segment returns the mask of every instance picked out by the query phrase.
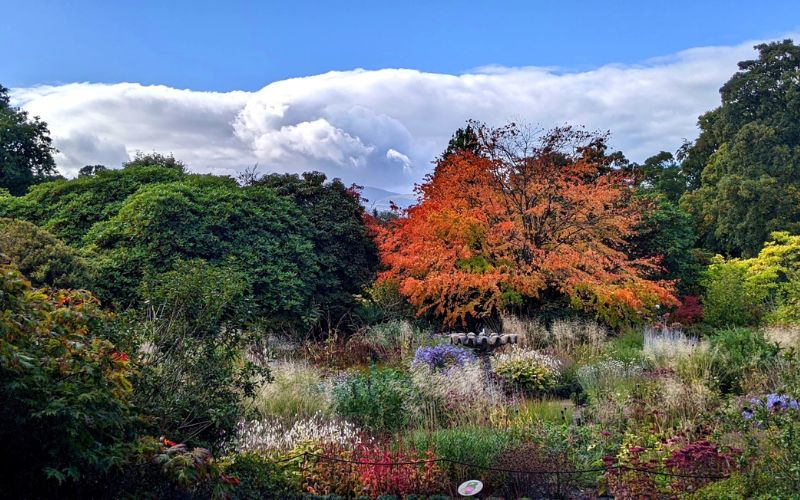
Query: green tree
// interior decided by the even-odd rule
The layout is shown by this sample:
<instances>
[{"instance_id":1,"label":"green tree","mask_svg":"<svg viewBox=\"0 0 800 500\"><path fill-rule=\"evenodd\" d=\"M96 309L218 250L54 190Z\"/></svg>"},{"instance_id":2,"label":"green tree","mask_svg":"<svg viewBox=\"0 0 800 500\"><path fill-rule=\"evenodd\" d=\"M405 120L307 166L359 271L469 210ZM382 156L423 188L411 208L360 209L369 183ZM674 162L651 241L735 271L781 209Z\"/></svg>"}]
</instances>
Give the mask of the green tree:
<instances>
[{"instance_id":1,"label":"green tree","mask_svg":"<svg viewBox=\"0 0 800 500\"><path fill-rule=\"evenodd\" d=\"M247 277L227 266L213 265L199 259L177 262L173 270L147 276L137 291L147 308L136 316L132 330L139 346L148 346L136 349L139 370L134 378L133 402L151 418L153 433L183 442L192 441L206 445L215 445L233 430L243 411L243 400L252 396L257 382L269 373L243 358L242 354L254 339L242 326L250 306Z\"/></svg>"},{"instance_id":2,"label":"green tree","mask_svg":"<svg viewBox=\"0 0 800 500\"><path fill-rule=\"evenodd\" d=\"M681 206L692 214L700 242L710 250L736 256L754 256L772 231L784 230L796 233L800 228L800 107L800 48L790 40L758 45L759 59L739 62L739 70L721 89L722 105L700 117L699 124L702 133L693 145L681 149L682 167L690 187L698 187L682 197Z\"/></svg>"},{"instance_id":3,"label":"green tree","mask_svg":"<svg viewBox=\"0 0 800 500\"><path fill-rule=\"evenodd\" d=\"M28 187L56 175L52 143L46 123L36 117L30 118L27 112L11 106L8 90L0 84L0 188L5 188L15 195L24 194Z\"/></svg>"},{"instance_id":4,"label":"green tree","mask_svg":"<svg viewBox=\"0 0 800 500\"><path fill-rule=\"evenodd\" d=\"M678 203L680 198L687 189L687 179L680 164L670 152L661 151L661 152L645 160L643 164L633 164L629 166L636 174L640 190L650 193L661 193L670 203Z\"/></svg>"},{"instance_id":5,"label":"green tree","mask_svg":"<svg viewBox=\"0 0 800 500\"><path fill-rule=\"evenodd\" d=\"M719 256L714 259L705 276L706 293L704 298L705 320L714 326L744 326L757 324L764 319L767 323L792 324L800 322L800 237L784 232L777 232L772 234L770 239L756 257L749 259L731 259L725 260Z\"/></svg>"},{"instance_id":6,"label":"green tree","mask_svg":"<svg viewBox=\"0 0 800 500\"><path fill-rule=\"evenodd\" d=\"M173 169L186 174L187 168L184 162L175 158L172 154L166 155L158 152L146 153L141 151L137 151L134 158L122 165L124 169L143 167L161 167Z\"/></svg>"},{"instance_id":7,"label":"green tree","mask_svg":"<svg viewBox=\"0 0 800 500\"><path fill-rule=\"evenodd\" d=\"M319 266L319 276L312 285L314 306L320 318L320 326L326 330L344 326L340 322L356 307L356 295L361 293L374 280L378 265L377 248L365 225L365 211L360 202L357 187L348 188L338 178L328 182L324 174L312 171L301 176L287 174L283 175L275 174L266 176L259 180L254 187L267 187L273 189L280 195L293 200L313 227L312 239Z\"/></svg>"},{"instance_id":8,"label":"green tree","mask_svg":"<svg viewBox=\"0 0 800 500\"><path fill-rule=\"evenodd\" d=\"M481 148L479 139L474 127L469 123L466 127L457 129L451 138L446 149L442 155L442 161L453 154L460 152L468 152L476 155L480 154Z\"/></svg>"},{"instance_id":9,"label":"green tree","mask_svg":"<svg viewBox=\"0 0 800 500\"><path fill-rule=\"evenodd\" d=\"M109 170L108 168L100 164L94 165L87 165L83 167L79 170L79 176L88 176L95 175L100 172Z\"/></svg>"},{"instance_id":10,"label":"green tree","mask_svg":"<svg viewBox=\"0 0 800 500\"><path fill-rule=\"evenodd\" d=\"M695 295L700 293L699 281L703 271L705 259L701 251L694 249L696 238L692 225L691 217L663 194L644 192L640 195L643 202L649 204L649 208L643 211L643 217L632 240L636 256L662 256L661 265L665 270L656 276L658 279L677 280L677 289L680 295Z\"/></svg>"}]
</instances>

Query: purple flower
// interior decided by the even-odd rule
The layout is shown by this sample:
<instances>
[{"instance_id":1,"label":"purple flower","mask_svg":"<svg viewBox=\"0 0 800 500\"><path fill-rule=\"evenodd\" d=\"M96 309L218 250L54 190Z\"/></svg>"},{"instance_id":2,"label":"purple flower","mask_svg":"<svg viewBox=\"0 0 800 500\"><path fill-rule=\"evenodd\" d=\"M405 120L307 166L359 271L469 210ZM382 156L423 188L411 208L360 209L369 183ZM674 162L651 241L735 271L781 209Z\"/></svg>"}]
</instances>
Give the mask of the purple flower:
<instances>
[{"instance_id":1,"label":"purple flower","mask_svg":"<svg viewBox=\"0 0 800 500\"><path fill-rule=\"evenodd\" d=\"M423 364L432 369L445 369L456 365L461 366L474 359L474 354L470 351L462 348L447 344L440 344L432 347L419 347L416 352L411 366L416 366Z\"/></svg>"},{"instance_id":2,"label":"purple flower","mask_svg":"<svg viewBox=\"0 0 800 500\"><path fill-rule=\"evenodd\" d=\"M800 410L800 403L796 400L784 394L777 394L773 393L761 398L755 397L750 398L749 401L751 408L745 407L741 414L745 420L752 420L755 416L756 412L760 410L775 413L783 412L788 410L792 410L796 411Z\"/></svg>"}]
</instances>

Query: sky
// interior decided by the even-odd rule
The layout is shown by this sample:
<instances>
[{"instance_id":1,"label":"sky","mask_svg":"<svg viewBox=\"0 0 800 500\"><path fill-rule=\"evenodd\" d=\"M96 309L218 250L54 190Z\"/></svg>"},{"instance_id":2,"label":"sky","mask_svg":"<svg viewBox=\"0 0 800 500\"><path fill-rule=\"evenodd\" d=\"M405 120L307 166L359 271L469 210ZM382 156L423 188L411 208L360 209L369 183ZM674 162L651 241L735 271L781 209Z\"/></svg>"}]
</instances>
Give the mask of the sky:
<instances>
[{"instance_id":1,"label":"sky","mask_svg":"<svg viewBox=\"0 0 800 500\"><path fill-rule=\"evenodd\" d=\"M736 71L736 62L754 57L753 44L800 34L800 2L794 1L519 1L336 1L248 2L158 1L117 2L5 0L0 27L0 84L10 88L14 103L47 121L59 152L56 158L60 171L69 176L88 163L117 166L140 150L173 153L196 171L231 175L255 164L261 172L321 170L346 181L406 193L432 169L431 160L442 151L454 130L471 118L497 126L513 119L547 127L569 123L612 132L612 145L637 162L662 150L675 151L684 139L695 138L697 116L719 104L718 88Z\"/></svg>"}]
</instances>

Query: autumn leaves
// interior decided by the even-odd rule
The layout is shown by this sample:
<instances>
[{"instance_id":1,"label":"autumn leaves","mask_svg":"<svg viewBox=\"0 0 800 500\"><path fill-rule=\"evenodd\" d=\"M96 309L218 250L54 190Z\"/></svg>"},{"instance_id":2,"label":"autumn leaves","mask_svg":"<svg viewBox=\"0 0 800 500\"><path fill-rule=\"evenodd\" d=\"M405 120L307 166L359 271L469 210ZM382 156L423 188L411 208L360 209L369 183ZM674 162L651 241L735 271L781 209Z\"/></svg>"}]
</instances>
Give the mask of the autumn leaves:
<instances>
[{"instance_id":1,"label":"autumn leaves","mask_svg":"<svg viewBox=\"0 0 800 500\"><path fill-rule=\"evenodd\" d=\"M532 311L551 301L567 302L574 308L590 311L613 326L652 312L657 304L671 304L675 301L671 284L647 279L658 267L658 258L632 258L628 243L646 207L635 198L633 184L625 170L614 167L614 157L606 154L606 137L571 128L557 128L546 132L525 130L512 124L496 130L478 124L474 129L478 147L454 152L440 159L435 170L418 189L421 201L392 223L377 228L382 260L385 268L379 279L398 281L400 289L421 315L431 313L453 325L491 316L511 307Z\"/></svg>"}]
</instances>

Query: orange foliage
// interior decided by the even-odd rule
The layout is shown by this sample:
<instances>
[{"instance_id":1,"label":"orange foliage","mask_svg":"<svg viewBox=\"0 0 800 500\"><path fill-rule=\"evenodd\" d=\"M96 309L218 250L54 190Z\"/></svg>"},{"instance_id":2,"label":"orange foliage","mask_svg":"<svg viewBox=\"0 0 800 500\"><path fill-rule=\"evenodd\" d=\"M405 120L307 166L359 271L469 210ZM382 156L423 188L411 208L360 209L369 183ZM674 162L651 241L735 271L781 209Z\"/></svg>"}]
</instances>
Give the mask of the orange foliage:
<instances>
[{"instance_id":1,"label":"orange foliage","mask_svg":"<svg viewBox=\"0 0 800 500\"><path fill-rule=\"evenodd\" d=\"M659 268L656 258L634 259L625 251L643 210L633 198L631 184L622 171L611 167L612 159L605 154L605 137L563 127L535 137L512 125L499 129L477 128L482 147L480 155L464 152L450 155L439 162L434 173L417 189L421 200L390 226L375 228L385 270L379 278L399 280L401 290L420 314L433 313L452 325L493 314L513 304L529 303L554 294L568 298L573 306L592 311L611 324L632 320L659 304L675 304L671 283L647 280L648 274Z\"/></svg>"}]
</instances>

